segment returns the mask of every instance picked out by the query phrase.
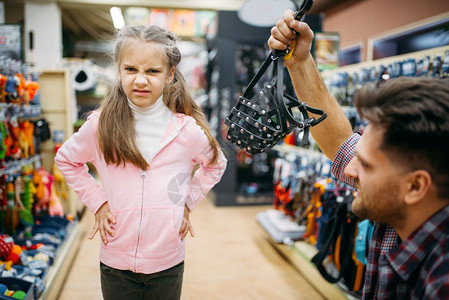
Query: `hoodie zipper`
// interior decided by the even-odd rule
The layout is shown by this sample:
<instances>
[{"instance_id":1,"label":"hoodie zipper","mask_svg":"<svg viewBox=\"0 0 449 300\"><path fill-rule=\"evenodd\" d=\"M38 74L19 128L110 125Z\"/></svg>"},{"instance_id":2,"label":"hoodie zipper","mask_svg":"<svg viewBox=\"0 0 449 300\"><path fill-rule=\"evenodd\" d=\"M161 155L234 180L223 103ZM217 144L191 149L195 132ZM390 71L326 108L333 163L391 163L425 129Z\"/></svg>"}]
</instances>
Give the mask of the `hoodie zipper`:
<instances>
[{"instance_id":1,"label":"hoodie zipper","mask_svg":"<svg viewBox=\"0 0 449 300\"><path fill-rule=\"evenodd\" d=\"M137 272L137 254L138 252L141 233L143 217L144 197L145 196L144 189L145 185L146 171L142 170L141 174L142 182L141 206L141 210L139 224L138 233L135 252L134 259L134 272ZM179 130L178 132L172 136L174 137L169 138L167 142L163 144L151 158L149 162L149 164L152 162L153 158L167 146L179 133Z\"/></svg>"},{"instance_id":2,"label":"hoodie zipper","mask_svg":"<svg viewBox=\"0 0 449 300\"><path fill-rule=\"evenodd\" d=\"M136 247L134 259L134 272L137 272L137 255L139 246L141 231L143 215L144 197L144 188L146 175L146 171L142 170L141 176L142 180L142 185L141 206L141 211L140 216L138 233ZM150 165L155 156L161 152L180 132L182 128L176 128L176 124L174 127L175 127L176 132L166 139L166 140L157 150L151 158L149 162ZM171 122L175 122L172 116Z\"/></svg>"},{"instance_id":3,"label":"hoodie zipper","mask_svg":"<svg viewBox=\"0 0 449 300\"><path fill-rule=\"evenodd\" d=\"M134 259L134 271L137 272L137 261L136 263L137 258L137 254L139 246L140 239L140 235L142 224L143 214L144 194L145 181L146 175L146 171L144 170L143 169L141 174L142 182L142 189L141 202L140 217L138 233L136 247Z\"/></svg>"}]
</instances>

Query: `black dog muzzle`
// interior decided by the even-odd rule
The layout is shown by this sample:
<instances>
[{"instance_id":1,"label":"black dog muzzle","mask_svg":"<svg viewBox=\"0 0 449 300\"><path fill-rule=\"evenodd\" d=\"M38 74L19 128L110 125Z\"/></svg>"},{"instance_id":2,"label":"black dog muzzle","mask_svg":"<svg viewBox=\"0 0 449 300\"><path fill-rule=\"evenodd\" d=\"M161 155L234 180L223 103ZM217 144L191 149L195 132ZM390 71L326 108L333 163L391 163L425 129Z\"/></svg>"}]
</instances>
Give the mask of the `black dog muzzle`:
<instances>
[{"instance_id":1,"label":"black dog muzzle","mask_svg":"<svg viewBox=\"0 0 449 300\"><path fill-rule=\"evenodd\" d=\"M288 51L279 51L273 50L267 58L260 69L248 85L243 95L239 97L237 102L225 122L229 127L227 138L233 143L244 150L250 155L260 153L272 147L296 128L305 131L300 143L301 146L308 144L309 128L318 124L328 116L322 110L313 108L291 96L283 92L284 88L283 78L284 58ZM260 79L271 63L274 63L273 74L274 79L264 87L250 99L248 98L255 85ZM309 117L308 112L322 116L317 119L313 117Z\"/></svg>"}]
</instances>

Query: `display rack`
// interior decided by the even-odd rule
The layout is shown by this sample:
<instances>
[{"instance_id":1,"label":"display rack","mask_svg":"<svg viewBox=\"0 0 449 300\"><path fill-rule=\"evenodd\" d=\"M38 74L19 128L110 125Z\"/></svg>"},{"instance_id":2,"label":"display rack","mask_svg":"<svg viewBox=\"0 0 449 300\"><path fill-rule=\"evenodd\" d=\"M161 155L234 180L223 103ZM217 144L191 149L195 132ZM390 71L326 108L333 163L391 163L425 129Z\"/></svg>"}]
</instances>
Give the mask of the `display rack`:
<instances>
[{"instance_id":1,"label":"display rack","mask_svg":"<svg viewBox=\"0 0 449 300\"><path fill-rule=\"evenodd\" d=\"M333 300L346 299L358 299L343 291L338 285L332 284L326 281L319 272L316 267L311 261L312 258L318 251L315 246L303 241L291 241L287 244L277 242L273 239L265 228L262 225L261 227L267 235L267 239L273 247L287 259L291 263L294 268L298 270L301 274L325 299ZM324 158L324 154L320 152L292 145L280 144L273 147L273 149L285 155L291 153L303 155L305 154L319 158Z\"/></svg>"},{"instance_id":2,"label":"display rack","mask_svg":"<svg viewBox=\"0 0 449 300\"><path fill-rule=\"evenodd\" d=\"M358 299L358 297L345 289L344 287L338 284L332 284L326 281L321 275L314 264L311 261L312 258L318 251L316 247L304 241L291 242L286 244L275 241L266 230L262 227L267 235L267 239L303 276L325 299ZM323 71L321 74L324 79L329 78L340 72L345 72L350 73L359 71L363 68L377 68L381 65L387 65L399 61L409 59L420 59L425 56L433 57L438 55L443 56L445 51L449 50L449 46L435 48L377 60L346 66L336 69ZM290 153L302 155L306 154L310 156L320 157L324 157L323 153L292 145L280 144L272 148L277 151L282 155L286 155Z\"/></svg>"},{"instance_id":3,"label":"display rack","mask_svg":"<svg viewBox=\"0 0 449 300\"><path fill-rule=\"evenodd\" d=\"M320 152L302 147L292 145L284 144L286 143L282 144L274 145L273 149L282 153L292 153L305 154L305 153L310 156L319 157L325 157L325 155L321 152Z\"/></svg>"},{"instance_id":4,"label":"display rack","mask_svg":"<svg viewBox=\"0 0 449 300\"><path fill-rule=\"evenodd\" d=\"M2 281L11 289L6 296L20 297L26 292L26 299L34 299L38 296L44 299L56 299L80 244L80 238L85 234L79 225L77 206L79 202L73 191L56 179L56 166L54 162L56 141L63 142L63 138L52 139L51 129L61 131L66 139L73 134L73 94L70 82L70 72L66 70L35 70L31 72L27 66L14 61L2 60L1 64L4 83L0 108L2 123L3 153L0 173L2 181L2 205L2 243L10 245L9 252L2 252ZM32 144L28 139L34 139Z\"/></svg>"},{"instance_id":5,"label":"display rack","mask_svg":"<svg viewBox=\"0 0 449 300\"><path fill-rule=\"evenodd\" d=\"M332 300L357 299L346 292L338 285L329 283L325 280L311 261L312 258L318 251L316 247L304 241L289 241L285 243L280 243L274 239L264 226L261 226L260 226L267 235L267 239L274 248L287 259L298 272L326 299ZM292 145L280 144L272 148L280 154L277 155L284 155L293 154L306 155L322 159L325 158L324 154L320 152Z\"/></svg>"},{"instance_id":6,"label":"display rack","mask_svg":"<svg viewBox=\"0 0 449 300\"><path fill-rule=\"evenodd\" d=\"M79 120L84 119L86 113L91 111L99 107L104 99L105 97L104 95L100 95L93 93L76 93L77 115L77 119Z\"/></svg>"},{"instance_id":7,"label":"display rack","mask_svg":"<svg viewBox=\"0 0 449 300\"><path fill-rule=\"evenodd\" d=\"M375 67L376 69L381 65L387 65L394 62L409 59L420 59L425 56L429 56L432 58L436 55L443 56L445 51L449 50L449 46L444 46L431 49L413 52L405 54L390 57L376 60L363 62L355 64L344 66L337 69L323 71L321 74L324 79L328 78L335 74L340 72L344 72L351 73L359 71L363 68L370 68Z\"/></svg>"},{"instance_id":8,"label":"display rack","mask_svg":"<svg viewBox=\"0 0 449 300\"><path fill-rule=\"evenodd\" d=\"M389 31L380 33L370 37L368 37L367 49L367 57L369 61L387 57L396 57L407 52L414 52L422 50L428 52L430 48L434 48L444 46L447 44L447 38L443 37L445 36L444 28L449 25L449 12L447 11L440 14L402 26Z\"/></svg>"},{"instance_id":9,"label":"display rack","mask_svg":"<svg viewBox=\"0 0 449 300\"><path fill-rule=\"evenodd\" d=\"M40 71L39 80L41 99L42 115L49 123L52 130L60 130L64 132L66 139L74 133L73 127L75 120L75 106L74 93L71 87L71 80L70 71L65 69L59 70L44 70ZM65 212L75 215L82 209L82 205L74 191L67 187L66 193L68 196L66 201L62 203ZM50 140L42 144L43 167L47 170L52 170L55 154L54 143Z\"/></svg>"},{"instance_id":10,"label":"display rack","mask_svg":"<svg viewBox=\"0 0 449 300\"><path fill-rule=\"evenodd\" d=\"M311 262L311 258L318 252L315 247L305 242L301 241L295 242L290 245L279 243L270 238L267 233L267 239L292 265L325 299L334 300L339 300L356 299L347 294L337 285L331 284L324 279L316 268Z\"/></svg>"},{"instance_id":11,"label":"display rack","mask_svg":"<svg viewBox=\"0 0 449 300\"><path fill-rule=\"evenodd\" d=\"M270 35L271 27L260 27L252 26L241 21L236 11L218 11L218 27L216 36L207 41L209 50L208 81L208 105L206 109L210 124L228 160L227 168L221 180L213 189L216 196L216 206L242 205L258 205L271 203L273 196L271 188L272 169L270 163L272 158L271 153L265 153L256 157L247 157L244 152L231 145L226 137L227 127L224 122L238 98L242 93L269 53L267 45L267 40ZM321 19L319 15L306 15L306 20L313 30L321 31ZM270 72L266 71L267 77L271 77Z\"/></svg>"},{"instance_id":12,"label":"display rack","mask_svg":"<svg viewBox=\"0 0 449 300\"><path fill-rule=\"evenodd\" d=\"M212 129L220 143L228 160L227 168L220 182L214 187L215 199L215 205L219 206L261 204L268 204L272 198L271 190L267 193L258 192L250 194L245 192L245 186L257 181L248 178L254 176L251 171L251 164L239 163L243 155L227 142L222 133L226 130L224 120L229 114L239 92L237 63L239 50L246 45L253 48L263 47L269 34L269 28L251 26L242 22L235 11L218 11L218 26L217 35L212 39L207 40L210 54L208 69L208 105L206 109ZM257 179L261 182L267 180L261 176ZM268 177L268 188L270 182Z\"/></svg>"},{"instance_id":13,"label":"display rack","mask_svg":"<svg viewBox=\"0 0 449 300\"><path fill-rule=\"evenodd\" d=\"M58 69L56 70L41 70L39 76L40 94L40 98L42 110L42 115L49 123L52 131L57 130L63 131L66 139L70 137L74 132L73 127L75 120L75 96L71 84L71 80L70 71L65 69ZM48 270L44 278L45 290L39 299L57 299L80 245L82 239L86 234L85 218L81 218L80 220L73 223L71 229L67 234L67 236L57 253L55 260ZM67 200L62 203L66 213L74 216L81 215L83 206L76 194L72 189L66 187ZM42 144L42 164L46 170L52 170L55 154L54 143L50 140Z\"/></svg>"},{"instance_id":14,"label":"display rack","mask_svg":"<svg viewBox=\"0 0 449 300\"><path fill-rule=\"evenodd\" d=\"M82 218L79 222L74 223L66 239L58 252L58 254L53 264L48 270L44 281L46 289L39 299L44 300L58 299L60 293L77 253L83 239L86 236L88 228L88 222L87 218Z\"/></svg>"}]
</instances>

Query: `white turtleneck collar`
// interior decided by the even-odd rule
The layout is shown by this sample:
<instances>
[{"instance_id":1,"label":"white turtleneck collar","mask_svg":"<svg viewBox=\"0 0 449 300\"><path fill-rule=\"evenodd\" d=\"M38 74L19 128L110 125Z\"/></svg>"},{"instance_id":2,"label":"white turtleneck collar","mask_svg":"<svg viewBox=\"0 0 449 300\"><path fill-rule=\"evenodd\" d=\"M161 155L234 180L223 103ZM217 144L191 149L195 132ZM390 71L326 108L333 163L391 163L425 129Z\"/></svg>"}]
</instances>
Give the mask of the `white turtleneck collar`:
<instances>
[{"instance_id":1,"label":"white turtleneck collar","mask_svg":"<svg viewBox=\"0 0 449 300\"><path fill-rule=\"evenodd\" d=\"M156 102L149 106L145 107L140 107L136 105L128 98L127 97L128 104L134 114L150 114L159 112L163 109L167 107L165 105L163 102L163 95L161 95L156 101Z\"/></svg>"},{"instance_id":2,"label":"white turtleneck collar","mask_svg":"<svg viewBox=\"0 0 449 300\"><path fill-rule=\"evenodd\" d=\"M135 126L136 137L136 141L140 151L146 160L149 161L159 147L165 132L173 114L165 104L163 101L163 95L153 105L146 107L142 107L136 106L128 97L128 103L133 113Z\"/></svg>"}]
</instances>

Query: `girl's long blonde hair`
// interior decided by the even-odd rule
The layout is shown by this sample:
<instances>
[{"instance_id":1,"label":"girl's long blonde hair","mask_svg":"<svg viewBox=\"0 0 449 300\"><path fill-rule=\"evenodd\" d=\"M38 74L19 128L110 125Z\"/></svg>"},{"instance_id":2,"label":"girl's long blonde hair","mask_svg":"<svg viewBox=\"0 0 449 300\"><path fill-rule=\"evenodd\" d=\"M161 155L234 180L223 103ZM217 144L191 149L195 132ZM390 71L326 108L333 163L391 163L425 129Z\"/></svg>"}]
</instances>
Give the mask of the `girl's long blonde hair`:
<instances>
[{"instance_id":1,"label":"girl's long blonde hair","mask_svg":"<svg viewBox=\"0 0 449 300\"><path fill-rule=\"evenodd\" d=\"M165 86L163 94L163 100L166 106L174 113L181 113L193 117L208 137L209 143L213 150L213 156L208 164L216 164L218 157L218 142L212 134L204 114L191 95L186 82L183 76L177 67L181 59L181 54L176 45L177 37L171 32L160 27L152 25L153 26L129 26L122 29L118 32L113 57L115 63L118 67L122 59L123 51L129 41L136 40L157 43L163 46L167 57L168 69L175 67L174 77L171 83ZM144 170L148 168L148 163L141 154L137 145L134 127L134 119L125 94L118 80L113 86L109 94L102 105L98 129L98 142L107 164L112 163L118 166L129 162Z\"/></svg>"}]
</instances>

